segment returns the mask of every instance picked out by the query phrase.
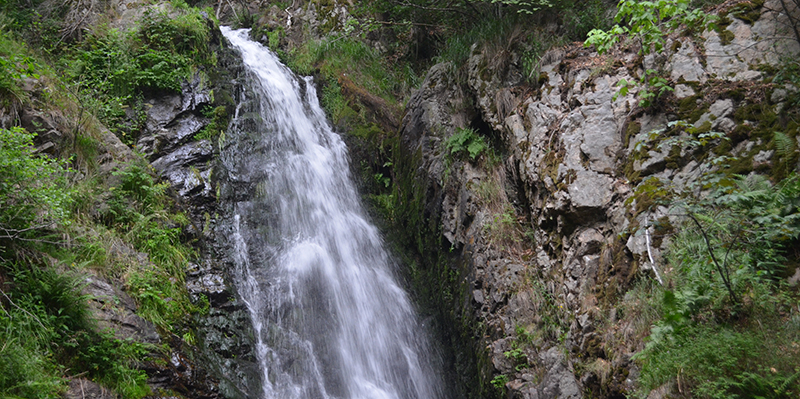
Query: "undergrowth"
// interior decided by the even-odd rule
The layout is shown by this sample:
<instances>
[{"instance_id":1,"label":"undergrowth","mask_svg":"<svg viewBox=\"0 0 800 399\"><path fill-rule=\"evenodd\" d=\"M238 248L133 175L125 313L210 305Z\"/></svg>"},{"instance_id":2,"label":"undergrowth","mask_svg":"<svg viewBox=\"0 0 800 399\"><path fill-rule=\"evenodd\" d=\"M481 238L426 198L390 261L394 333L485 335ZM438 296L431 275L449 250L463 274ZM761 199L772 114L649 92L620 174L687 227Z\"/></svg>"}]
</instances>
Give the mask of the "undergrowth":
<instances>
[{"instance_id":1,"label":"undergrowth","mask_svg":"<svg viewBox=\"0 0 800 399\"><path fill-rule=\"evenodd\" d=\"M642 395L666 383L673 383L698 398L741 398L745 397L792 398L800 394L800 328L799 298L785 285L787 253L795 246L800 235L800 212L798 199L800 180L796 174L774 185L760 175L752 176L711 180L714 188L710 195L682 203L679 208L686 221L678 233L671 238L666 255L667 265L664 286L655 286L649 300L662 311L652 327L645 349L635 356L642 365L641 379Z\"/></svg>"},{"instance_id":2,"label":"undergrowth","mask_svg":"<svg viewBox=\"0 0 800 399\"><path fill-rule=\"evenodd\" d=\"M132 145L136 139L135 135L143 126L146 114L142 98L147 94L170 93L181 93L181 81L192 80L195 75L204 76L204 70L217 64L216 54L209 47L212 30L217 29L217 22L201 14L199 9L187 8L169 12L156 9L147 9L135 27L124 31L105 25L94 27L85 39L64 49L60 62L65 73L82 105L88 109L127 144Z\"/></svg>"},{"instance_id":3,"label":"undergrowth","mask_svg":"<svg viewBox=\"0 0 800 399\"><path fill-rule=\"evenodd\" d=\"M86 274L99 275L123 288L139 306L136 314L153 323L161 333L192 337L193 316L207 310L207 300L192 304L185 287L185 269L195 253L180 234L188 219L178 211L146 161L136 156L110 171L99 171L96 157L103 146L99 141L102 121L126 143L133 144L145 120L144 95L180 92L182 79L207 79L204 70L216 65L216 56L208 46L217 23L192 7L149 11L126 32L102 24L82 32L82 38L53 39L52 45L29 50L50 32L42 26L25 26L29 22L57 20L58 12L37 18L35 7L44 3L35 1L16 10L13 1L0 8L0 114L11 109L13 115L25 105L59 117L58 128L69 139L50 156L36 153L34 146L36 134L17 127L0 130L0 334L0 397L56 398L64 396L69 378L89 378L124 398L140 398L151 394L145 372L139 368L144 360L162 358L161 348L116 337L114 331L102 330L94 319L89 297L83 294ZM213 107L206 112L213 121L206 134L217 135L225 115Z\"/></svg>"},{"instance_id":4,"label":"undergrowth","mask_svg":"<svg viewBox=\"0 0 800 399\"><path fill-rule=\"evenodd\" d=\"M5 396L45 398L58 397L64 392L66 381L63 376L84 375L112 389L125 398L140 398L150 393L144 372L134 366L155 349L136 342L117 339L112 332L99 330L88 307L89 298L81 293L84 283L82 265L74 263L79 257L69 250L63 238L92 224L76 213L80 201L67 178L71 172L64 163L34 154L32 146L33 135L20 128L0 129L0 264L0 334L3 344L0 348L3 360L0 364L0 394Z\"/></svg>"}]
</instances>

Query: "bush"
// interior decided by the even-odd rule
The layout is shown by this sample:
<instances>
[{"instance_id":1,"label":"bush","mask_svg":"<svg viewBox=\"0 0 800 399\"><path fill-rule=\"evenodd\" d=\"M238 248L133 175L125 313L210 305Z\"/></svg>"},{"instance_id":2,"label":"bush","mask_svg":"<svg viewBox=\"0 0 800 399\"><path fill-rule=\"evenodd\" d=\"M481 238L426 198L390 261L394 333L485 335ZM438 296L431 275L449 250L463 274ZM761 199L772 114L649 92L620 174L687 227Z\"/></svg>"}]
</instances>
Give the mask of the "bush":
<instances>
[{"instance_id":1,"label":"bush","mask_svg":"<svg viewBox=\"0 0 800 399\"><path fill-rule=\"evenodd\" d=\"M0 129L0 245L4 242L18 242L22 240L28 240L46 228L50 228L52 224L64 221L67 214L70 201L70 191L65 189L66 185L65 169L60 162L34 154L33 141L34 135L21 128L16 127L11 129Z\"/></svg>"},{"instance_id":2,"label":"bush","mask_svg":"<svg viewBox=\"0 0 800 399\"><path fill-rule=\"evenodd\" d=\"M87 298L80 294L82 279L75 275L60 274L49 267L40 268L33 265L12 267L6 264L5 271L14 278L12 288L1 303L5 312L0 314L0 336L6 344L0 347L0 353L4 353L4 364L0 364L0 392L25 397L43 398L58 397L64 386L60 376L68 370L73 375L83 373L111 388L126 398L140 398L149 393L144 372L132 368L134 364L141 361L147 354L147 348L142 344L116 339L112 332L98 332L88 310ZM56 362L66 368L62 371Z\"/></svg>"},{"instance_id":3,"label":"bush","mask_svg":"<svg viewBox=\"0 0 800 399\"><path fill-rule=\"evenodd\" d=\"M667 274L666 289L657 290L655 307L662 309L661 319L654 324L646 348L636 356L642 363L641 384L646 391L670 381L679 381L697 398L741 398L745 397L792 398L800 394L800 348L797 344L800 334L797 317L797 303L776 278L782 274L788 253L794 247L800 233L800 212L798 201L800 181L795 174L775 186L762 176L725 178L706 176L714 186L710 195L684 203L681 207L690 220L670 241L666 258L673 271Z\"/></svg>"},{"instance_id":4,"label":"bush","mask_svg":"<svg viewBox=\"0 0 800 399\"><path fill-rule=\"evenodd\" d=\"M694 325L666 340L653 345L649 350L642 368L641 384L652 389L672 380L680 380L683 391L690 391L695 398L733 399L738 398L796 398L800 393L800 362L800 350L796 347L797 331L791 331L791 326L778 326L776 330L752 328L739 331L728 326Z\"/></svg>"},{"instance_id":5,"label":"bush","mask_svg":"<svg viewBox=\"0 0 800 399\"><path fill-rule=\"evenodd\" d=\"M0 342L4 342L0 347L0 375L0 397L15 397L36 399L59 398L64 387L64 382L59 376L59 370L48 358L45 351L38 345L25 337L20 325L36 323L36 321L28 319L25 323L18 320L30 317L22 312L5 311L0 313Z\"/></svg>"},{"instance_id":6,"label":"bush","mask_svg":"<svg viewBox=\"0 0 800 399\"><path fill-rule=\"evenodd\" d=\"M112 173L119 178L118 184L111 188L112 194L102 219L108 227L113 229L137 250L148 254L150 263L140 264L136 262L125 265L120 276L124 281L129 292L139 305L139 314L166 331L179 331L190 323L190 316L204 310L200 307L192 305L184 284L185 266L194 253L190 247L180 242L181 226L187 223L186 217L181 214L171 213L166 207L171 201L165 193L167 183L157 183L148 168L143 162L133 162Z\"/></svg>"},{"instance_id":7,"label":"bush","mask_svg":"<svg viewBox=\"0 0 800 399\"><path fill-rule=\"evenodd\" d=\"M169 92L180 93L182 81L192 78L192 74L208 67L216 65L216 55L210 48L211 30L217 27L215 22L202 16L198 9L174 11L173 15L151 9L144 13L137 28L124 32L104 26L96 27L82 43L71 49L62 62L69 78L77 87L83 104L88 107L113 131L119 133L127 144L132 144L133 137L126 137L126 130L134 130L142 125L138 114L134 121L134 126L124 126L130 123L127 110L131 109L142 115L141 96L148 93Z\"/></svg>"}]
</instances>

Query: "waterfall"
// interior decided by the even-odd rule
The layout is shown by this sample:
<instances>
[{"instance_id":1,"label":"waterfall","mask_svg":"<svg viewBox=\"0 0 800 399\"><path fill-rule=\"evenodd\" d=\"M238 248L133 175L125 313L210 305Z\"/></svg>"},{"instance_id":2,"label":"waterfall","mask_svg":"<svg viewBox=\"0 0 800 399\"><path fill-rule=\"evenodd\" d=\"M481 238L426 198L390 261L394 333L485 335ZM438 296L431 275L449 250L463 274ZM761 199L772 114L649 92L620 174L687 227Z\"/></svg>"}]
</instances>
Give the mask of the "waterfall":
<instances>
[{"instance_id":1,"label":"waterfall","mask_svg":"<svg viewBox=\"0 0 800 399\"><path fill-rule=\"evenodd\" d=\"M350 175L346 145L327 122L309 78L298 78L267 49L247 38L249 30L232 30L222 26L222 33L242 55L247 76L247 86L241 95L233 121L226 134L220 157L226 178L221 184L222 197L231 214L227 229L238 292L250 313L255 333L255 354L261 367L264 398L436 399L444 397L437 357L407 295L396 280L392 262L375 227L367 220Z\"/></svg>"}]
</instances>

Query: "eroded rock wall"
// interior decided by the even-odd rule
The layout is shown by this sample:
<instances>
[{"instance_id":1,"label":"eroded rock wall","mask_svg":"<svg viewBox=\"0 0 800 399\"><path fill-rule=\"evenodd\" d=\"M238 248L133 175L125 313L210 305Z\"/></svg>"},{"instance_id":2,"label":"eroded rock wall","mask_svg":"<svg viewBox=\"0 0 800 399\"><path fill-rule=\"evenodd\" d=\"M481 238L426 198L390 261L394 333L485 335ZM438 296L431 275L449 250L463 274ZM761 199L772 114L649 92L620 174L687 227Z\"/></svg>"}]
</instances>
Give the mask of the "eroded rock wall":
<instances>
[{"instance_id":1,"label":"eroded rock wall","mask_svg":"<svg viewBox=\"0 0 800 399\"><path fill-rule=\"evenodd\" d=\"M786 111L787 89L773 82L767 71L774 70L784 57L797 55L800 49L778 1L768 1L754 14L723 13L720 31L709 30L697 36L670 36L664 53L641 57L635 48L619 49L605 56L575 44L544 55L538 85L525 84L515 62L499 63L484 48L472 47L467 88L453 82L453 65L439 64L430 70L420 90L410 100L402 123L397 168L400 193L406 196L408 227L435 234L441 245L419 244L420 251L450 251L450 261L430 268L442 279L450 278L454 298L438 298L452 306L452 320L472 319L459 328L467 328L478 352L472 360L482 380L480 395L489 396L493 387L505 387L509 398L623 397L635 390L636 366L629 358L641 348L648 329L618 313L616 306L636 279L655 279L666 243L652 223L660 219L662 226L681 223L674 210L649 203L638 188L655 181L679 189L689 188L711 166L688 146L659 146L669 128L679 121L697 132L722 132L728 139L705 149L736 157L735 172L787 173L798 169L796 152L779 156L770 141L778 129L797 142L797 124L778 122ZM646 68L662 68L675 90L647 109L639 107L638 89L617 96L619 81L638 80ZM444 143L462 128L474 128L488 141L497 143L494 155L485 153L475 160L454 158ZM656 271L649 261L648 248L655 260Z\"/></svg>"}]
</instances>

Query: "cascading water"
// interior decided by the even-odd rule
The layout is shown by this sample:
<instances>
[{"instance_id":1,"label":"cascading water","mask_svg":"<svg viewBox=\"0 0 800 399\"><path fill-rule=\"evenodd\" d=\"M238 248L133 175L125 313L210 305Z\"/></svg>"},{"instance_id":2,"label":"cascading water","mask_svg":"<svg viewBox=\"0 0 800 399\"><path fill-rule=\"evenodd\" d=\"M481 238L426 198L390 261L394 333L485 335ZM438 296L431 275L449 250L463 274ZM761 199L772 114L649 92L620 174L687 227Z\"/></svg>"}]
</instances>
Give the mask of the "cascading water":
<instances>
[{"instance_id":1,"label":"cascading water","mask_svg":"<svg viewBox=\"0 0 800 399\"><path fill-rule=\"evenodd\" d=\"M297 79L268 49L247 39L248 31L222 28L223 35L242 53L248 82L220 154L227 181L221 186L232 216L228 228L236 271L237 288L250 313L255 331L256 356L263 372L263 395L267 398L350 398L357 399L408 398L431 399L444 397L436 359L406 293L398 285L393 275L392 264L376 228L366 220L349 173L346 146L328 124L309 79Z\"/></svg>"}]
</instances>

